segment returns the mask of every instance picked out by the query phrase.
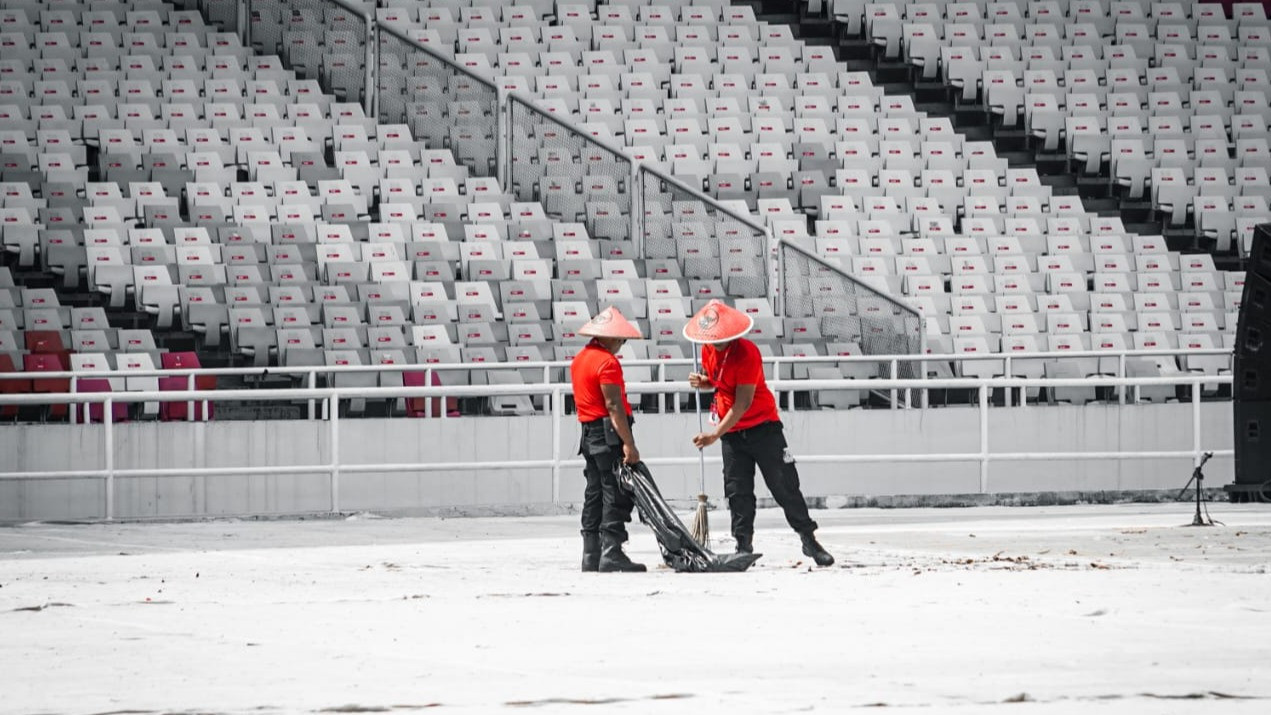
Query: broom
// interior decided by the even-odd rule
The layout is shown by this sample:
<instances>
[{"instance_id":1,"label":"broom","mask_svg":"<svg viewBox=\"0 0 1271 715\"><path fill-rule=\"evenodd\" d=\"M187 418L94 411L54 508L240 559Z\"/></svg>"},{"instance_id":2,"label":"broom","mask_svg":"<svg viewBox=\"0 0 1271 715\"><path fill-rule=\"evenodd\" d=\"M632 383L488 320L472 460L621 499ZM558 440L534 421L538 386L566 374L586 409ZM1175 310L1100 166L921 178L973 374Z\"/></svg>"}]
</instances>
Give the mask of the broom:
<instances>
[{"instance_id":1,"label":"broom","mask_svg":"<svg viewBox=\"0 0 1271 715\"><path fill-rule=\"evenodd\" d=\"M698 501L690 527L691 536L701 546L709 549L709 520L707 508L707 496L705 492L705 473L704 450L699 448L699 488ZM703 422L700 389L695 389L695 401L698 423L699 433L703 432ZM693 345L694 363L693 372L698 373L698 359L697 348Z\"/></svg>"}]
</instances>

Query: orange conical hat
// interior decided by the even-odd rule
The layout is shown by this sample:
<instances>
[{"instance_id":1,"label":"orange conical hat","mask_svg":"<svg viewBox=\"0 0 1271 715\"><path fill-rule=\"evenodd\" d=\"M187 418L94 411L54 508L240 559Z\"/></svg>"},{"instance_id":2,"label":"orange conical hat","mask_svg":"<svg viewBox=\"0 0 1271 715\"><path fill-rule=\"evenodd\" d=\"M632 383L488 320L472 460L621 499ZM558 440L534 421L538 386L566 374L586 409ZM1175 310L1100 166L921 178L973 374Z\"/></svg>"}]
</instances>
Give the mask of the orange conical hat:
<instances>
[{"instance_id":1,"label":"orange conical hat","mask_svg":"<svg viewBox=\"0 0 1271 715\"><path fill-rule=\"evenodd\" d=\"M753 326L753 319L748 315L714 298L700 309L683 328L683 336L692 343L712 343L725 342L741 337L750 331Z\"/></svg>"},{"instance_id":2,"label":"orange conical hat","mask_svg":"<svg viewBox=\"0 0 1271 715\"><path fill-rule=\"evenodd\" d=\"M639 329L626 319L617 308L611 306L602 311L579 329L576 334L584 336L629 339L638 339L642 337Z\"/></svg>"}]
</instances>

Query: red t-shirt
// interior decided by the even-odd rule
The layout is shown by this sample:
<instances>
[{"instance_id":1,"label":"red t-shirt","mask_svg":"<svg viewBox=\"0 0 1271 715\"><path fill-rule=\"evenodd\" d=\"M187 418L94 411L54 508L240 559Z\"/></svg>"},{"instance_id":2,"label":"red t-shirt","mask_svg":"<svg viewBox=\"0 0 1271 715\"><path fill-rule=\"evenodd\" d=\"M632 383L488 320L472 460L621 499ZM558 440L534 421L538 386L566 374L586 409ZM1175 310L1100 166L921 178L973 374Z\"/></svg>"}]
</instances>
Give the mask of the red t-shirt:
<instances>
[{"instance_id":1,"label":"red t-shirt","mask_svg":"<svg viewBox=\"0 0 1271 715\"><path fill-rule=\"evenodd\" d=\"M710 345L703 345L701 354L703 372L710 380L715 389L714 409L719 419L723 418L734 405L737 385L756 385L755 394L749 409L729 432L747 429L771 421L780 420L774 396L767 387L763 371L762 356L757 346L752 342L743 338L734 341L721 351Z\"/></svg>"},{"instance_id":2,"label":"red t-shirt","mask_svg":"<svg viewBox=\"0 0 1271 715\"><path fill-rule=\"evenodd\" d=\"M628 417L633 413L627 398L622 367L617 357L593 340L586 345L574 358L571 364L571 378L578 419L584 423L602 419L609 416L601 386L605 384L618 385L621 391L623 407Z\"/></svg>"}]
</instances>

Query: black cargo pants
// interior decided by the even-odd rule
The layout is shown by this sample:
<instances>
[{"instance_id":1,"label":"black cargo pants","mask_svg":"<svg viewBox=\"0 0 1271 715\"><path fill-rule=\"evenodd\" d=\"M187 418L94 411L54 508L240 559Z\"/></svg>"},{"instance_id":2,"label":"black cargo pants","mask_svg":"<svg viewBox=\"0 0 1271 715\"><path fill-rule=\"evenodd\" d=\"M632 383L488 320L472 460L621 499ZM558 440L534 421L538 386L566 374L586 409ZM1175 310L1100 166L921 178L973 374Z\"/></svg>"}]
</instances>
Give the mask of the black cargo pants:
<instances>
[{"instance_id":1,"label":"black cargo pants","mask_svg":"<svg viewBox=\"0 0 1271 715\"><path fill-rule=\"evenodd\" d=\"M610 427L606 428L606 419L582 424L579 452L585 459L584 475L586 482L581 517L581 530L583 534L607 533L618 537L619 542L625 542L628 538L625 524L630 521L634 503L630 495L618 485L616 468L624 458L621 441Z\"/></svg>"},{"instance_id":2,"label":"black cargo pants","mask_svg":"<svg viewBox=\"0 0 1271 715\"><path fill-rule=\"evenodd\" d=\"M788 523L796 532L803 533L815 530L818 524L811 519L800 485L798 471L793 457L788 451L781 421L771 421L747 429L727 433L721 438L724 486L731 514L733 536L753 536L756 507L754 474L757 465L769 490L778 504L783 510Z\"/></svg>"}]
</instances>

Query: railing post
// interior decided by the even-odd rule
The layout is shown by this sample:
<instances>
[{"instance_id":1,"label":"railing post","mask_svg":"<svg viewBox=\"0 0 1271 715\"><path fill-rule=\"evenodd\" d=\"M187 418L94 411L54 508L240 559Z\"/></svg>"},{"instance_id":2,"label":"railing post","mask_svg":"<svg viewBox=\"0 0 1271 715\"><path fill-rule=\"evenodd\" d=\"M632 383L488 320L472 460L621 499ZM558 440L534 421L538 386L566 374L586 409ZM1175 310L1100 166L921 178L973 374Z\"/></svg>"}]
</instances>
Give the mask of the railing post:
<instances>
[{"instance_id":1,"label":"railing post","mask_svg":"<svg viewBox=\"0 0 1271 715\"><path fill-rule=\"evenodd\" d=\"M923 380L929 379L927 365L924 358L927 354L927 328L926 317L920 315L918 319L919 331L919 354L923 358L917 361L918 375L918 379ZM922 388L920 404L924 410L929 406L929 392L926 388Z\"/></svg>"},{"instance_id":2,"label":"railing post","mask_svg":"<svg viewBox=\"0 0 1271 715\"><path fill-rule=\"evenodd\" d=\"M253 17L252 16L252 0L241 0L240 11L242 14L240 18L240 39L242 46L251 50Z\"/></svg>"},{"instance_id":3,"label":"railing post","mask_svg":"<svg viewBox=\"0 0 1271 715\"><path fill-rule=\"evenodd\" d=\"M187 401L187 421L191 422L195 421L195 401L191 399ZM195 374L192 372L187 375L186 392L193 392L195 383ZM207 409L205 404L204 409L205 414Z\"/></svg>"},{"instance_id":4,"label":"railing post","mask_svg":"<svg viewBox=\"0 0 1271 715\"><path fill-rule=\"evenodd\" d=\"M632 170L628 180L628 193L630 197L630 207L629 228L635 254L643 259L648 257L645 254L645 204L643 174L643 166L639 162L631 161Z\"/></svg>"},{"instance_id":5,"label":"railing post","mask_svg":"<svg viewBox=\"0 0 1271 715\"><path fill-rule=\"evenodd\" d=\"M555 393L550 393L544 396L544 398L547 402L544 406L544 410L550 412L553 408L555 401ZM551 384L550 367L545 365L543 369L543 384Z\"/></svg>"},{"instance_id":6,"label":"railing post","mask_svg":"<svg viewBox=\"0 0 1271 715\"><path fill-rule=\"evenodd\" d=\"M72 402L70 405L70 411L69 420L70 424L77 424L79 421L79 410L81 403L77 403ZM68 391L73 394L77 392L78 376L72 375L68 384ZM82 403L84 407L84 416L83 420L85 424L91 424L91 409L88 403Z\"/></svg>"},{"instance_id":7,"label":"railing post","mask_svg":"<svg viewBox=\"0 0 1271 715\"><path fill-rule=\"evenodd\" d=\"M980 447L980 464L979 489L981 494L988 492L989 468L989 415L988 411L989 403L989 386L982 381L979 388Z\"/></svg>"},{"instance_id":8,"label":"railing post","mask_svg":"<svg viewBox=\"0 0 1271 715\"><path fill-rule=\"evenodd\" d=\"M898 367L898 361L894 360L889 361L889 378L893 380L898 379L897 369ZM895 388L891 388L889 392L891 404L891 409L895 410L898 409L898 393Z\"/></svg>"},{"instance_id":9,"label":"railing post","mask_svg":"<svg viewBox=\"0 0 1271 715\"><path fill-rule=\"evenodd\" d=\"M1202 384L1198 379L1192 378L1196 380L1192 383L1192 415L1194 462L1194 466L1198 466L1202 457L1202 446L1201 431L1202 427L1201 416L1201 394Z\"/></svg>"},{"instance_id":10,"label":"railing post","mask_svg":"<svg viewBox=\"0 0 1271 715\"><path fill-rule=\"evenodd\" d=\"M785 312L786 306L785 294L786 272L787 269L785 252L781 248L780 243L776 246L777 254L777 267L775 284L773 287L773 306L774 314L779 317L788 317Z\"/></svg>"},{"instance_id":11,"label":"railing post","mask_svg":"<svg viewBox=\"0 0 1271 715\"><path fill-rule=\"evenodd\" d=\"M1127 375L1127 355L1125 351L1120 351L1118 358L1118 378L1124 380ZM1130 390L1130 386L1123 383L1118 390L1119 396L1119 404L1124 405L1128 402L1126 393Z\"/></svg>"},{"instance_id":12,"label":"railing post","mask_svg":"<svg viewBox=\"0 0 1271 715\"><path fill-rule=\"evenodd\" d=\"M311 390L316 388L316 370L312 369L308 372L307 387ZM316 402L311 398L308 402L308 420L314 420L316 416Z\"/></svg>"},{"instance_id":13,"label":"railing post","mask_svg":"<svg viewBox=\"0 0 1271 715\"><path fill-rule=\"evenodd\" d=\"M366 116L374 118L378 122L377 98L378 89L375 83L379 67L375 67L377 56L376 48L378 44L378 29L373 11L369 11L363 18L366 25L366 35L363 107Z\"/></svg>"},{"instance_id":14,"label":"railing post","mask_svg":"<svg viewBox=\"0 0 1271 715\"><path fill-rule=\"evenodd\" d=\"M105 517L107 521L113 520L115 508L114 501L114 482L115 472L114 456L113 399L108 397L104 404L104 413L103 417L104 431L106 480L105 489ZM72 406L78 406L74 402Z\"/></svg>"},{"instance_id":15,"label":"railing post","mask_svg":"<svg viewBox=\"0 0 1271 715\"><path fill-rule=\"evenodd\" d=\"M515 99L509 90L502 96L499 108L502 114L503 121L506 126L506 133L504 137L506 144L502 155L503 163L503 179L506 183L503 187L504 191L515 196L516 182L515 168L513 152L515 127Z\"/></svg>"},{"instance_id":16,"label":"railing post","mask_svg":"<svg viewBox=\"0 0 1271 715\"><path fill-rule=\"evenodd\" d=\"M771 225L764 224L761 238L763 255L763 269L765 273L765 281L769 302L775 312L777 301L777 297L780 292L780 280L778 276L780 248L779 239L775 238Z\"/></svg>"},{"instance_id":17,"label":"railing post","mask_svg":"<svg viewBox=\"0 0 1271 715\"><path fill-rule=\"evenodd\" d=\"M500 86L496 91L495 111L496 127L495 145L496 157L496 177L501 189L505 193L511 193L510 161L511 147L511 125L509 120L508 99L508 91Z\"/></svg>"},{"instance_id":18,"label":"railing post","mask_svg":"<svg viewBox=\"0 0 1271 715\"><path fill-rule=\"evenodd\" d=\"M424 417L429 418L436 417L443 418L447 411L445 407L445 398L436 398L430 397L424 400ZM432 386L435 373L432 368L426 368L424 375L424 382L425 386ZM437 414L434 414L433 406L436 400L438 407Z\"/></svg>"},{"instance_id":19,"label":"railing post","mask_svg":"<svg viewBox=\"0 0 1271 715\"><path fill-rule=\"evenodd\" d=\"M553 505L558 505L560 501L561 481L561 441L563 434L562 422L564 414L562 392L559 388L552 391L551 395L552 417L552 497Z\"/></svg>"},{"instance_id":20,"label":"railing post","mask_svg":"<svg viewBox=\"0 0 1271 715\"><path fill-rule=\"evenodd\" d=\"M1012 357L1010 353L1006 353L1004 360L1004 375L1008 378L1012 377ZM1012 393L1014 388L1008 386L1004 392L1004 407L1011 407L1013 403ZM1021 403L1026 402L1026 396L1021 396Z\"/></svg>"},{"instance_id":21,"label":"railing post","mask_svg":"<svg viewBox=\"0 0 1271 715\"><path fill-rule=\"evenodd\" d=\"M340 437L338 407L338 395L333 394L326 400L330 416L329 424L330 458L329 470L330 478L329 484L331 508L332 514L338 514L340 510L340 456L339 441Z\"/></svg>"}]
</instances>

